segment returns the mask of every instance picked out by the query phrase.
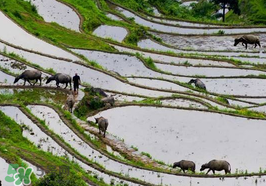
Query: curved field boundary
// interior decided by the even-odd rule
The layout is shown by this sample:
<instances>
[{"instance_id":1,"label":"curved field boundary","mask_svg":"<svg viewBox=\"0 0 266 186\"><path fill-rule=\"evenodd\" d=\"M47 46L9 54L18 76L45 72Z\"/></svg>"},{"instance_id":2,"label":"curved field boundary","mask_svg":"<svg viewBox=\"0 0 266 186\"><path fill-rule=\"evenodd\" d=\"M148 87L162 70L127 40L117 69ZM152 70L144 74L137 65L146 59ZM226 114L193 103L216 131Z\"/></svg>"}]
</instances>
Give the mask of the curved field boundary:
<instances>
[{"instance_id":1,"label":"curved field boundary","mask_svg":"<svg viewBox=\"0 0 266 186\"><path fill-rule=\"evenodd\" d=\"M202 109L195 109L191 108L175 107L158 105L140 104L135 103L132 103L128 104L122 104L116 105L110 109L112 109L113 108L125 107L130 106L135 106L142 107L140 106L151 107L166 108L173 109L186 110L190 110L204 112L212 113L217 114L222 114L236 117L245 118L247 117L245 117L234 114L228 113L224 113L219 111L215 111ZM232 178L244 177L261 176L265 176L266 174L266 173L252 173L244 174L218 175L214 175L196 174L188 174L172 172L165 172L161 170L153 170L156 172L162 172L168 174L173 174L179 176L195 177L206 178L213 178L217 177L221 178L234 177ZM101 109L100 109L88 115L88 117L91 117L103 111L104 111L109 109L111 108L105 108ZM258 118L251 117L248 119L253 119L257 120L259 119ZM266 119L260 119L258 120L266 120Z\"/></svg>"},{"instance_id":2,"label":"curved field boundary","mask_svg":"<svg viewBox=\"0 0 266 186\"><path fill-rule=\"evenodd\" d=\"M196 28L201 29L210 29L210 27L199 27L183 26L178 26L166 23L156 22L158 21L151 20L144 16L139 14L128 8L113 2L109 0L105 0L109 3L118 7L120 7L140 17L148 21L155 23L161 24L167 26L173 26L179 28L193 28L198 29ZM265 26L241 26L243 27L233 26L222 27L216 26L218 27L211 27L211 29L232 29L230 28L240 29L257 28L266 28Z\"/></svg>"},{"instance_id":3,"label":"curved field boundary","mask_svg":"<svg viewBox=\"0 0 266 186\"><path fill-rule=\"evenodd\" d=\"M0 104L0 106L15 106L17 107L31 120L46 134L48 135L55 141L64 149L70 154L82 162L95 169L99 171L118 178L124 180L134 183L143 185L152 186L154 185L140 180L136 180L136 179L123 176L118 173L115 173L113 172L100 167L100 166L87 160L79 154L78 154L62 140L57 137L54 133L47 129L39 122L37 118L29 113L28 112L26 109L18 105L10 104ZM39 104L33 104L36 105L41 105ZM46 106L48 105L43 105Z\"/></svg>"},{"instance_id":4,"label":"curved field boundary","mask_svg":"<svg viewBox=\"0 0 266 186\"><path fill-rule=\"evenodd\" d=\"M47 173L48 173L52 170L50 170L44 166L39 163L38 163L35 161L34 160L38 159L42 159L42 157L40 157L34 154L33 153L21 148L12 146L12 149L16 150L16 154L21 158L23 159L21 160L25 160L27 161L33 165L40 168L46 172ZM89 179L88 178L83 176L82 179L89 184L93 186L98 186L97 184L93 182ZM4 142L0 142L1 145L6 145L6 143ZM1 157L6 160L8 159ZM12 163L12 159L11 161L7 160ZM63 160L61 159L61 161L65 161ZM15 105L10 105L13 106ZM67 163L66 161L65 163ZM21 153L22 152L24 153ZM28 155L25 155L26 154Z\"/></svg>"},{"instance_id":5,"label":"curved field boundary","mask_svg":"<svg viewBox=\"0 0 266 186\"><path fill-rule=\"evenodd\" d=\"M176 93L183 94L187 95L194 96L198 97L199 95L191 93L188 93L177 91L164 90L160 89L152 88L140 85L134 83L130 83L127 81L123 79L119 78L115 75L111 74L112 78L113 77L125 83L127 83L133 86L134 86L150 90L160 91L165 92ZM83 63L79 63L77 64L84 65L86 67L94 69L107 74L108 75L110 75L110 74L105 71L101 70L98 69L87 65ZM234 97L243 98L265 98L263 97L253 97L255 96L244 97L240 95L234 95ZM220 96L225 96L227 95L218 94L214 93L213 95ZM104 91L115 92L114 90L113 90L106 90ZM25 62L18 60L19 61L23 63ZM198 90L196 89L192 89L196 91ZM218 102L218 104L222 104L220 103ZM224 105L222 106L226 106L228 105ZM86 87L85 85L82 86ZM206 100L206 97L202 97L205 98ZM37 67L36 69L38 69ZM42 71L44 71L43 69ZM47 72L46 70L45 72ZM118 93L117 91L116 93ZM23 51L23 48L22 49Z\"/></svg>"},{"instance_id":6,"label":"curved field boundary","mask_svg":"<svg viewBox=\"0 0 266 186\"><path fill-rule=\"evenodd\" d=\"M252 173L248 174L228 175L207 175L187 174L174 172L170 172L159 170L154 170L149 168L145 168L137 166L133 166L140 169L149 170L157 172L169 174L173 174L179 176L198 177L208 178L227 177L248 177L261 175L266 175L266 173ZM65 124L77 135L85 142L89 145L90 145L90 142L81 134L75 129L72 125L63 115L56 107L50 105L42 104L35 104L37 105L41 105L49 107L53 109L60 117ZM222 114L239 117L243 117L238 115L232 114L226 114L222 112L218 111L218 112L206 110L207 109L198 109L179 107L180 108L168 106L157 106L156 104L156 107L179 109L188 110L201 111L205 112ZM130 103L132 104L124 104L118 105L111 108L130 106L143 106L154 107L154 105L143 104L139 105L141 104ZM112 157L109 158L113 160L123 164L132 166L132 165L119 161L121 160L114 159ZM98 110L98 112L103 111L108 109L110 108L106 108ZM95 150L99 151L99 149L97 147ZM104 155L106 155L106 153L101 151ZM248 118L251 119L256 119L257 121L257 118ZM266 119L260 119L262 120L266 120ZM108 154L107 158L109 156Z\"/></svg>"},{"instance_id":7,"label":"curved field boundary","mask_svg":"<svg viewBox=\"0 0 266 186\"><path fill-rule=\"evenodd\" d=\"M61 0L56 0L56 1L61 3L71 8L78 16L80 20L79 27L79 31L82 33L84 33L82 26L83 26L84 20L83 16L81 16L81 15L75 7L68 3Z\"/></svg>"},{"instance_id":8,"label":"curved field boundary","mask_svg":"<svg viewBox=\"0 0 266 186\"><path fill-rule=\"evenodd\" d=\"M232 58L236 57L240 57L242 56L230 56L222 55L212 54L212 52L217 52L234 53L244 53L248 55L242 57L248 58L259 58L266 59L265 57L254 56L250 56L247 54L260 54L260 51L235 51L229 50L231 51L219 50L201 50L189 49L185 49L173 46L169 44L163 42L159 42L150 37L148 37L150 40L158 44L170 48L168 49L173 49L183 51L184 53L187 52L195 52L195 54L200 54L205 56L209 56L226 57ZM262 53L266 53L265 51L262 51ZM203 52L202 54L196 52ZM192 53L186 53L189 54L194 54ZM176 53L178 52L173 52Z\"/></svg>"},{"instance_id":9,"label":"curved field boundary","mask_svg":"<svg viewBox=\"0 0 266 186\"><path fill-rule=\"evenodd\" d=\"M255 54L260 54L260 51L244 51L246 50L237 51L227 50L229 51L223 50L201 50L189 49L185 49L173 46L164 42L159 42L153 39L152 37L148 36L149 39L156 43L160 45L174 49L177 49L185 52L188 51L197 53L198 52L208 52L211 54L202 54L205 55L211 55L212 52L221 52L234 53L238 53ZM190 37L192 36L182 35L182 37ZM254 58L254 56L248 56L246 57ZM221 37L223 36L227 36L225 35L221 35ZM242 34L237 34L240 35L244 35ZM216 34L215 37L217 37ZM209 35L208 36L209 38Z\"/></svg>"}]
</instances>

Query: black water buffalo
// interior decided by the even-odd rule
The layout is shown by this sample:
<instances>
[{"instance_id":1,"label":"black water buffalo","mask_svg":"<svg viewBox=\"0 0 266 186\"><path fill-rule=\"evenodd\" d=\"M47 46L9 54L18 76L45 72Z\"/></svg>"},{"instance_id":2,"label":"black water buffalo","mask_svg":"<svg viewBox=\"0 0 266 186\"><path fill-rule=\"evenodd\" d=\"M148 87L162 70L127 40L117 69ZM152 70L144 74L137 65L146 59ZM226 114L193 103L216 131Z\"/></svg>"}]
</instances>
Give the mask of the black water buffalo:
<instances>
[{"instance_id":1,"label":"black water buffalo","mask_svg":"<svg viewBox=\"0 0 266 186\"><path fill-rule=\"evenodd\" d=\"M61 73L58 73L54 75L49 77L46 82L46 84L47 84L54 80L56 81L56 84L59 89L59 86L60 88L59 83L64 84L66 84L65 89L68 85L69 83L70 85L70 89L71 91L72 87L71 83L72 79L69 75Z\"/></svg>"},{"instance_id":2,"label":"black water buffalo","mask_svg":"<svg viewBox=\"0 0 266 186\"><path fill-rule=\"evenodd\" d=\"M261 47L259 37L258 37L254 35L244 35L242 36L241 36L235 39L234 47L235 46L239 45L237 44L241 42L243 43L241 44L246 46L246 50L247 48L247 44L255 44L254 48L256 48L257 45Z\"/></svg>"},{"instance_id":3,"label":"black water buffalo","mask_svg":"<svg viewBox=\"0 0 266 186\"><path fill-rule=\"evenodd\" d=\"M213 160L208 163L202 165L200 171L202 171L206 169L209 169L206 174L208 174L211 170L215 175L215 171L220 171L224 170L225 172L226 173L224 174L231 173L231 167L229 163L227 161L223 160Z\"/></svg>"},{"instance_id":4,"label":"black water buffalo","mask_svg":"<svg viewBox=\"0 0 266 186\"><path fill-rule=\"evenodd\" d=\"M24 87L26 82L26 81L31 85L35 86L34 85L38 82L39 79L40 83L40 87L41 86L41 82L42 78L41 80L42 73L40 71L36 70L25 70L22 74L16 77L14 81L14 84L18 82L20 79L24 79ZM36 82L32 84L31 84L30 80L36 80Z\"/></svg>"},{"instance_id":5,"label":"black water buffalo","mask_svg":"<svg viewBox=\"0 0 266 186\"><path fill-rule=\"evenodd\" d=\"M206 87L204 83L199 79L192 79L187 83L191 84L194 83L196 87L206 90Z\"/></svg>"},{"instance_id":6,"label":"black water buffalo","mask_svg":"<svg viewBox=\"0 0 266 186\"><path fill-rule=\"evenodd\" d=\"M180 160L182 161L176 162L173 164L173 168L174 168L178 167L182 169L181 170L185 173L185 170L190 170L195 173L195 167L196 167L194 162L192 161L184 160Z\"/></svg>"},{"instance_id":7,"label":"black water buffalo","mask_svg":"<svg viewBox=\"0 0 266 186\"><path fill-rule=\"evenodd\" d=\"M98 123L99 131L99 133L100 135L102 131L104 134L103 136L105 137L105 136L109 122L108 124L108 120L103 117L98 117L100 118L95 118L96 124Z\"/></svg>"}]
</instances>

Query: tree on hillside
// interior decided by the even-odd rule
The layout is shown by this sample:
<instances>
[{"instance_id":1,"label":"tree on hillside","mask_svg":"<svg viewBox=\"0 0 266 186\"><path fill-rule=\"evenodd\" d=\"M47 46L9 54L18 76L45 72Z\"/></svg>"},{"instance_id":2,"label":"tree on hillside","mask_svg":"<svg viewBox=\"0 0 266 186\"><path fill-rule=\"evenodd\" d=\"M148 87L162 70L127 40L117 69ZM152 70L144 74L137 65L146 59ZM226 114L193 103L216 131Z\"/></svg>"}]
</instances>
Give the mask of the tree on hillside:
<instances>
[{"instance_id":1,"label":"tree on hillside","mask_svg":"<svg viewBox=\"0 0 266 186\"><path fill-rule=\"evenodd\" d=\"M238 0L210 0L214 3L220 5L223 10L223 23L225 20L225 9L228 8L229 10L233 10L236 14L240 14L240 10L238 6Z\"/></svg>"}]
</instances>

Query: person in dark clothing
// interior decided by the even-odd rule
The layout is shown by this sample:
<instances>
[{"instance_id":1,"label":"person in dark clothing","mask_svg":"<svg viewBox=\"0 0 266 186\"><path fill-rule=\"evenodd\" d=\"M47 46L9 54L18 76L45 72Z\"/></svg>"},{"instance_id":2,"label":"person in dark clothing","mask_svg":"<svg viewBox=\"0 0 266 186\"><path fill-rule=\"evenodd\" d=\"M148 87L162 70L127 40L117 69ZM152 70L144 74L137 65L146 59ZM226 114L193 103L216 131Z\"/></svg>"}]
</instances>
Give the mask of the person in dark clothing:
<instances>
[{"instance_id":1,"label":"person in dark clothing","mask_svg":"<svg viewBox=\"0 0 266 186\"><path fill-rule=\"evenodd\" d=\"M74 92L78 94L78 92L80 81L80 76L78 76L77 72L74 77L73 75Z\"/></svg>"}]
</instances>

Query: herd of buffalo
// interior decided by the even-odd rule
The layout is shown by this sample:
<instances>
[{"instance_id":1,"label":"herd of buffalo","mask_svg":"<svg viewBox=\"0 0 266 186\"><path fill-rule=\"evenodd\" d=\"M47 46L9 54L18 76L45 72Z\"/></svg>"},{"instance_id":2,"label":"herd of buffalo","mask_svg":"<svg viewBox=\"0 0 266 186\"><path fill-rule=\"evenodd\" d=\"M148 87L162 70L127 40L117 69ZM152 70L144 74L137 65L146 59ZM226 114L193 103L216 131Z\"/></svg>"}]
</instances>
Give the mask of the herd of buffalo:
<instances>
[{"instance_id":1,"label":"herd of buffalo","mask_svg":"<svg viewBox=\"0 0 266 186\"><path fill-rule=\"evenodd\" d=\"M215 171L225 171L225 174L230 173L231 169L230 165L227 161L221 160L213 160L209 162L202 165L200 171L208 169L207 174L211 171L215 174ZM39 81L41 87L42 81L42 73L37 70L25 70L23 73L15 78L14 83L17 83L20 79L24 79L24 85L26 84L26 80L30 85L35 85ZM71 83L72 79L69 75L61 73L56 74L51 76L47 79L46 84L50 83L51 81L55 81L57 87L60 87L59 84L65 84L66 89L69 83L71 91L72 85ZM255 44L254 47L259 46L261 47L260 42L258 37L253 35L244 35L235 39L234 47L240 43L247 48L247 44ZM186 160L182 160L173 164L173 168L179 167L185 174L185 170L189 170L195 172L196 167L194 162ZM99 117L94 119L99 128L99 134L103 133L103 137L105 137L108 125L108 121L105 117ZM68 108L71 113L75 102L75 98L72 93L67 96L66 104ZM196 87L201 89L206 90L205 84L199 79L191 79L188 84L194 83ZM108 96L105 94L102 100L105 104L109 104L110 106L114 106L114 96ZM29 81L34 80L36 81L33 84Z\"/></svg>"}]
</instances>

